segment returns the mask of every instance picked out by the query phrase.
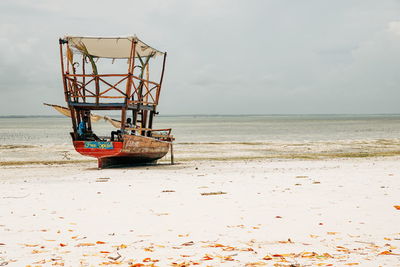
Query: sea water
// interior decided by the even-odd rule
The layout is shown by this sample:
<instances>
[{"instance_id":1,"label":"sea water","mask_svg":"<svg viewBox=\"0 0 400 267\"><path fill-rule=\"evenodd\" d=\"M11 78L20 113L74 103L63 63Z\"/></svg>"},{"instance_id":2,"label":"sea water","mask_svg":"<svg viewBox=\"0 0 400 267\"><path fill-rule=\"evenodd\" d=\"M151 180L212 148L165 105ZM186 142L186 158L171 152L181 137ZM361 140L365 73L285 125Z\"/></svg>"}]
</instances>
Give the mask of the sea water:
<instances>
[{"instance_id":1,"label":"sea water","mask_svg":"<svg viewBox=\"0 0 400 267\"><path fill-rule=\"evenodd\" d=\"M400 151L400 115L269 115L247 116L198 116L160 116L155 119L154 128L173 128L172 133L176 139L175 152L183 159L210 159L266 157L278 157L282 155L301 155L317 153L363 153L393 151ZM0 162L81 159L82 157L73 150L70 134L72 128L70 119L66 117L56 117L0 117ZM100 136L109 136L113 128L111 124L102 120L92 124L94 132Z\"/></svg>"}]
</instances>

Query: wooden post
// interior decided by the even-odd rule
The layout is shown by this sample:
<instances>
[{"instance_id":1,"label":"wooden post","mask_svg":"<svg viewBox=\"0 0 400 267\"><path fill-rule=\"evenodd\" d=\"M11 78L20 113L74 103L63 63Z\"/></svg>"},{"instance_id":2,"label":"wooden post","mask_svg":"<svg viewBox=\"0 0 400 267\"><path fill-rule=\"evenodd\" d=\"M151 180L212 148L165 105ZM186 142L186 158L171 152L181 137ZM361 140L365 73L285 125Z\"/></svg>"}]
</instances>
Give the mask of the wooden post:
<instances>
[{"instance_id":1,"label":"wooden post","mask_svg":"<svg viewBox=\"0 0 400 267\"><path fill-rule=\"evenodd\" d=\"M65 41L60 38L59 41L60 58L61 66L62 78L64 89L65 101L68 102L69 102L68 91L66 82L64 66L63 51L62 46Z\"/></svg>"},{"instance_id":2,"label":"wooden post","mask_svg":"<svg viewBox=\"0 0 400 267\"><path fill-rule=\"evenodd\" d=\"M132 113L132 122L133 126L136 126L137 122L137 110L134 110L133 108Z\"/></svg>"},{"instance_id":3,"label":"wooden post","mask_svg":"<svg viewBox=\"0 0 400 267\"><path fill-rule=\"evenodd\" d=\"M69 64L68 65L69 60L68 59L68 55L67 58L67 62L66 60L67 65L66 63L67 71L66 69L67 73L70 73L69 68L70 64L71 64L72 66L72 62ZM67 41L66 45L67 43L67 55L68 53L70 49L69 50L69 45Z\"/></svg>"},{"instance_id":4,"label":"wooden post","mask_svg":"<svg viewBox=\"0 0 400 267\"><path fill-rule=\"evenodd\" d=\"M121 129L123 135L123 133L125 128L126 120L126 108L124 108L126 107L122 108L121 113Z\"/></svg>"},{"instance_id":5,"label":"wooden post","mask_svg":"<svg viewBox=\"0 0 400 267\"><path fill-rule=\"evenodd\" d=\"M167 52L164 53L163 64L162 71L160 80L159 87L157 91L156 98L156 103L158 106L159 97L162 85L165 69L166 60Z\"/></svg>"},{"instance_id":6,"label":"wooden post","mask_svg":"<svg viewBox=\"0 0 400 267\"><path fill-rule=\"evenodd\" d=\"M170 144L170 148L171 152L170 150L171 156L171 165L174 165L174 158L173 149L173 145L172 140Z\"/></svg>"},{"instance_id":7,"label":"wooden post","mask_svg":"<svg viewBox=\"0 0 400 267\"><path fill-rule=\"evenodd\" d=\"M151 129L152 129L153 119L154 115L154 111L150 111L149 119L148 128ZM147 136L151 136L151 133L153 132L149 131L147 135Z\"/></svg>"},{"instance_id":8,"label":"wooden post","mask_svg":"<svg viewBox=\"0 0 400 267\"><path fill-rule=\"evenodd\" d=\"M143 110L142 113L143 113L142 120L142 128L147 128L147 118L148 110ZM143 135L145 134L144 132Z\"/></svg>"},{"instance_id":9,"label":"wooden post","mask_svg":"<svg viewBox=\"0 0 400 267\"><path fill-rule=\"evenodd\" d=\"M150 61L149 59L145 67L146 71L146 97L145 101L148 102L149 94L149 65Z\"/></svg>"},{"instance_id":10,"label":"wooden post","mask_svg":"<svg viewBox=\"0 0 400 267\"><path fill-rule=\"evenodd\" d=\"M95 75L95 79L96 95L96 105L99 105L99 98L100 92L99 79L98 75Z\"/></svg>"},{"instance_id":11,"label":"wooden post","mask_svg":"<svg viewBox=\"0 0 400 267\"><path fill-rule=\"evenodd\" d=\"M83 102L86 103L86 95L85 86L86 88L85 83L86 79L85 78L85 56L82 55L82 75L83 73L82 80L82 84L83 82L82 88Z\"/></svg>"},{"instance_id":12,"label":"wooden post","mask_svg":"<svg viewBox=\"0 0 400 267\"><path fill-rule=\"evenodd\" d=\"M136 39L131 41L131 51L129 61L128 72L128 76L126 89L125 106L126 107L122 108L121 115L121 128L122 132L123 132L125 128L126 114L126 110L128 109L132 86L132 78L134 67L133 69L134 63L136 46L137 42Z\"/></svg>"},{"instance_id":13,"label":"wooden post","mask_svg":"<svg viewBox=\"0 0 400 267\"><path fill-rule=\"evenodd\" d=\"M91 111L90 110L86 113L86 110L84 114L86 114L87 114L88 118L88 130L91 131L92 131L91 116Z\"/></svg>"},{"instance_id":14,"label":"wooden post","mask_svg":"<svg viewBox=\"0 0 400 267\"><path fill-rule=\"evenodd\" d=\"M76 116L76 112L75 108L74 108L70 106L69 107L71 112L72 126L73 124L74 137L75 141L77 138L77 129Z\"/></svg>"}]
</instances>

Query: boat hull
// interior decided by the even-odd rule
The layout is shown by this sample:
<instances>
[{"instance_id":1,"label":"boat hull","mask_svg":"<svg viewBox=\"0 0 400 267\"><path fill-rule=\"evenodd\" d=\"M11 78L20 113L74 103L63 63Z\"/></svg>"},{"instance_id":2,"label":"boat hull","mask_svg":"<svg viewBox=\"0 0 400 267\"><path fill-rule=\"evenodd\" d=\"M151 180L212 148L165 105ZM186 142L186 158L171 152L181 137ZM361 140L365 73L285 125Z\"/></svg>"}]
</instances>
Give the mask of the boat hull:
<instances>
[{"instance_id":1,"label":"boat hull","mask_svg":"<svg viewBox=\"0 0 400 267\"><path fill-rule=\"evenodd\" d=\"M74 146L76 151L81 154L87 156L98 158L98 167L100 168L109 167L114 165L139 164L152 163L163 157L169 152L170 142L162 141L152 138L143 136L127 135L123 135L123 141L121 142L82 141L73 141Z\"/></svg>"}]
</instances>

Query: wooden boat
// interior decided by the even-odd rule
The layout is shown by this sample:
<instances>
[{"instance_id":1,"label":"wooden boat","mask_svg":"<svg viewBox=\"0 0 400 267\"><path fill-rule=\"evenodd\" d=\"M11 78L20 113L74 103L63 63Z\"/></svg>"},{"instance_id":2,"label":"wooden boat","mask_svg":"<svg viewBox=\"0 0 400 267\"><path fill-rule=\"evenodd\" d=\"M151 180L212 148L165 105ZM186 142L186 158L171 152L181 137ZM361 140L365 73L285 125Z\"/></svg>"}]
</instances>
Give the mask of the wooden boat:
<instances>
[{"instance_id":1,"label":"wooden boat","mask_svg":"<svg viewBox=\"0 0 400 267\"><path fill-rule=\"evenodd\" d=\"M99 168L115 165L153 163L167 154L172 145L174 139L171 133L171 129L153 129L154 117L158 114L157 110L164 73L167 53L158 51L143 42L135 36L123 37L100 37L66 36L59 39L62 77L65 99L69 107L63 110L58 106L54 107L64 114L71 117L72 123L72 130L71 135L76 151L83 155L97 158ZM112 132L110 136L97 136L93 129L92 121L99 116L92 114L94 110L115 110L120 112L120 120L111 119L105 116L117 130ZM128 60L127 72L114 74L99 74L96 59ZM160 78L159 83L149 80L149 61L157 56L163 56ZM173 157L171 153L171 160L173 164ZM116 139L112 138L116 134Z\"/></svg>"}]
</instances>

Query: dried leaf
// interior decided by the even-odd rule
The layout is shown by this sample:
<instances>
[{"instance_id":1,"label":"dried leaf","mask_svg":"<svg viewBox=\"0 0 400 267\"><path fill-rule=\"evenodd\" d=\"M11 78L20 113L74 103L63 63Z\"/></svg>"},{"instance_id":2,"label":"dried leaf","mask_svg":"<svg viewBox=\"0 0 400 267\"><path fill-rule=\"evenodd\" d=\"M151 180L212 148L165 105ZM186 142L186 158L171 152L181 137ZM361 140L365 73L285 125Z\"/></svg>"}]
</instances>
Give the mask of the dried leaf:
<instances>
[{"instance_id":1,"label":"dried leaf","mask_svg":"<svg viewBox=\"0 0 400 267\"><path fill-rule=\"evenodd\" d=\"M59 246L63 247L67 246L67 244L61 243L60 242Z\"/></svg>"},{"instance_id":2,"label":"dried leaf","mask_svg":"<svg viewBox=\"0 0 400 267\"><path fill-rule=\"evenodd\" d=\"M120 265L123 263L120 261L107 261L109 262L103 262L99 264L101 265Z\"/></svg>"},{"instance_id":3,"label":"dried leaf","mask_svg":"<svg viewBox=\"0 0 400 267\"><path fill-rule=\"evenodd\" d=\"M328 235L334 235L338 234L338 232L327 232Z\"/></svg>"},{"instance_id":4,"label":"dried leaf","mask_svg":"<svg viewBox=\"0 0 400 267\"><path fill-rule=\"evenodd\" d=\"M92 246L96 245L93 243L80 243L77 245L75 246L77 247Z\"/></svg>"},{"instance_id":5,"label":"dried leaf","mask_svg":"<svg viewBox=\"0 0 400 267\"><path fill-rule=\"evenodd\" d=\"M204 260L213 260L213 256L212 258L211 256L207 254L201 259Z\"/></svg>"},{"instance_id":6,"label":"dried leaf","mask_svg":"<svg viewBox=\"0 0 400 267\"><path fill-rule=\"evenodd\" d=\"M387 250L388 251L384 251L380 253L378 254L380 255L400 255L400 254L397 254Z\"/></svg>"},{"instance_id":7,"label":"dried leaf","mask_svg":"<svg viewBox=\"0 0 400 267\"><path fill-rule=\"evenodd\" d=\"M46 252L48 251L42 250L32 250L31 254L32 253L33 254L37 254Z\"/></svg>"},{"instance_id":8,"label":"dried leaf","mask_svg":"<svg viewBox=\"0 0 400 267\"><path fill-rule=\"evenodd\" d=\"M188 241L190 242L186 242L182 244L180 245L182 246L190 246L194 245L194 242L192 241Z\"/></svg>"},{"instance_id":9,"label":"dried leaf","mask_svg":"<svg viewBox=\"0 0 400 267\"><path fill-rule=\"evenodd\" d=\"M201 193L201 195L205 196L214 195L218 195L227 194L227 192L217 191L219 192L209 192Z\"/></svg>"},{"instance_id":10,"label":"dried leaf","mask_svg":"<svg viewBox=\"0 0 400 267\"><path fill-rule=\"evenodd\" d=\"M233 256L227 256L223 257L223 260L228 261L233 261L235 260L231 257Z\"/></svg>"},{"instance_id":11,"label":"dried leaf","mask_svg":"<svg viewBox=\"0 0 400 267\"><path fill-rule=\"evenodd\" d=\"M394 207L395 209L400 210L400 205L395 205Z\"/></svg>"},{"instance_id":12,"label":"dried leaf","mask_svg":"<svg viewBox=\"0 0 400 267\"><path fill-rule=\"evenodd\" d=\"M40 245L38 244L22 244L23 246L28 247L36 247Z\"/></svg>"},{"instance_id":13,"label":"dried leaf","mask_svg":"<svg viewBox=\"0 0 400 267\"><path fill-rule=\"evenodd\" d=\"M226 247L224 245L220 244L213 244L208 246L209 247L217 247L215 248L222 247Z\"/></svg>"},{"instance_id":14,"label":"dried leaf","mask_svg":"<svg viewBox=\"0 0 400 267\"><path fill-rule=\"evenodd\" d=\"M263 266L267 265L266 263L262 262L253 262L251 263L247 263L246 262L245 267L250 267Z\"/></svg>"},{"instance_id":15,"label":"dried leaf","mask_svg":"<svg viewBox=\"0 0 400 267\"><path fill-rule=\"evenodd\" d=\"M101 241L97 241L96 244L105 244L106 242Z\"/></svg>"},{"instance_id":16,"label":"dried leaf","mask_svg":"<svg viewBox=\"0 0 400 267\"><path fill-rule=\"evenodd\" d=\"M233 247L225 247L224 246L223 251L230 251L239 250L237 248Z\"/></svg>"},{"instance_id":17,"label":"dried leaf","mask_svg":"<svg viewBox=\"0 0 400 267\"><path fill-rule=\"evenodd\" d=\"M112 246L118 249L124 249L128 247L128 246L124 244L120 244L122 245Z\"/></svg>"}]
</instances>

